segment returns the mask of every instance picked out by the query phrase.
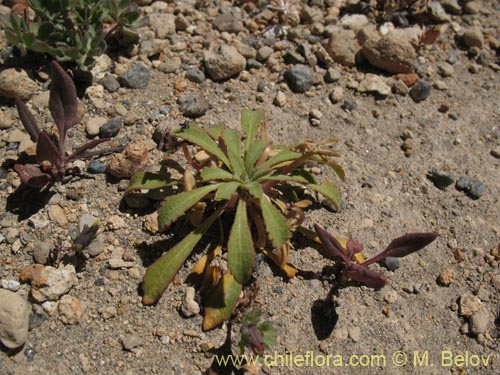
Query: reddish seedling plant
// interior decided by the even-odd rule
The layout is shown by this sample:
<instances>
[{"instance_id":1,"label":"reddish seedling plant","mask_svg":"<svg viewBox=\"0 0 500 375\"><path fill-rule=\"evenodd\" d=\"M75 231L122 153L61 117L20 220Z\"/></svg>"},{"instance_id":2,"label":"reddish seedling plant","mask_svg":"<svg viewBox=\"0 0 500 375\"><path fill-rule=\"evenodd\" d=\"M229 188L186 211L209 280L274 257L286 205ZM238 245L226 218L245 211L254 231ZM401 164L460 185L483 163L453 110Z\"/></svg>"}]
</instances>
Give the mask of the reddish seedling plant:
<instances>
[{"instance_id":1,"label":"reddish seedling plant","mask_svg":"<svg viewBox=\"0 0 500 375\"><path fill-rule=\"evenodd\" d=\"M344 274L346 278L356 281L376 290L383 288L387 282L387 278L382 274L368 268L371 264L379 262L388 257L400 258L420 250L435 240L438 235L437 233L410 233L397 238L391 241L385 250L373 257L360 263L355 262L355 255L363 250L363 245L360 243L351 239L347 241L345 250L336 238L331 235L318 225L314 223L314 228L328 256L339 258L345 263Z\"/></svg>"},{"instance_id":2,"label":"reddish seedling plant","mask_svg":"<svg viewBox=\"0 0 500 375\"><path fill-rule=\"evenodd\" d=\"M72 79L57 62L53 61L51 65L51 85L49 101L49 107L51 115L55 122L58 134L50 134L38 126L35 118L24 103L17 95L14 98L21 121L32 141L36 143L36 160L39 164L16 164L14 168L20 176L22 182L26 185L40 189L52 182L61 180L67 172L69 162L87 157L87 151L101 143L109 141L110 138L97 139L89 142L78 148L72 153L67 156L66 149L67 131L80 122L80 116L78 112L78 102L75 85Z\"/></svg>"}]
</instances>

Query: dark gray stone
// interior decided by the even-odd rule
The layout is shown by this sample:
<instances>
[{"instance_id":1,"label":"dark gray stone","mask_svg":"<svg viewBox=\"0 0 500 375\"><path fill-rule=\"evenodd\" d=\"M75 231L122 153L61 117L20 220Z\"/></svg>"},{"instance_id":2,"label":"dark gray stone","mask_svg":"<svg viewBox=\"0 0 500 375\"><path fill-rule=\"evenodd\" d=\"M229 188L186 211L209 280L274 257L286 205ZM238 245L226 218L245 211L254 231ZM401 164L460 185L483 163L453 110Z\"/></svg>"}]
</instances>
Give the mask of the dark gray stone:
<instances>
[{"instance_id":1,"label":"dark gray stone","mask_svg":"<svg viewBox=\"0 0 500 375\"><path fill-rule=\"evenodd\" d=\"M357 106L357 104L354 100L346 99L343 104L342 107L344 109L350 111L354 110Z\"/></svg>"},{"instance_id":2,"label":"dark gray stone","mask_svg":"<svg viewBox=\"0 0 500 375\"><path fill-rule=\"evenodd\" d=\"M102 174L106 172L106 165L103 163L99 161L95 160L91 160L89 163L87 170L89 173L94 174Z\"/></svg>"},{"instance_id":3,"label":"dark gray stone","mask_svg":"<svg viewBox=\"0 0 500 375\"><path fill-rule=\"evenodd\" d=\"M486 185L478 180L472 179L466 175L462 175L459 179L456 184L456 188L457 190L466 192L471 198L475 199L479 199L486 191Z\"/></svg>"},{"instance_id":4,"label":"dark gray stone","mask_svg":"<svg viewBox=\"0 0 500 375\"><path fill-rule=\"evenodd\" d=\"M102 139L103 138L113 137L117 135L121 129L123 125L123 120L119 118L109 119L100 129L99 131L99 135Z\"/></svg>"},{"instance_id":5,"label":"dark gray stone","mask_svg":"<svg viewBox=\"0 0 500 375\"><path fill-rule=\"evenodd\" d=\"M383 262L387 269L391 271L394 271L400 267L400 262L399 258L391 257L386 257Z\"/></svg>"},{"instance_id":6,"label":"dark gray stone","mask_svg":"<svg viewBox=\"0 0 500 375\"><path fill-rule=\"evenodd\" d=\"M118 79L122 86L134 89L141 89L146 88L151 77L150 71L145 65L141 64L135 64L132 68L121 74Z\"/></svg>"},{"instance_id":7,"label":"dark gray stone","mask_svg":"<svg viewBox=\"0 0 500 375\"><path fill-rule=\"evenodd\" d=\"M178 103L180 107L180 111L187 117L194 118L201 116L205 114L209 108L209 104L205 97L201 94L197 93L192 93L184 96L178 99Z\"/></svg>"},{"instance_id":8,"label":"dark gray stone","mask_svg":"<svg viewBox=\"0 0 500 375\"><path fill-rule=\"evenodd\" d=\"M297 64L290 69L285 72L285 77L287 80L288 84L292 90L297 93L303 93L309 90L313 86L315 78L312 70L308 66L300 64Z\"/></svg>"},{"instance_id":9,"label":"dark gray stone","mask_svg":"<svg viewBox=\"0 0 500 375\"><path fill-rule=\"evenodd\" d=\"M204 82L206 78L205 75L200 69L196 68L191 68L186 71L186 78L190 81L196 83L200 83Z\"/></svg>"},{"instance_id":10,"label":"dark gray stone","mask_svg":"<svg viewBox=\"0 0 500 375\"><path fill-rule=\"evenodd\" d=\"M120 88L120 84L118 80L112 75L110 74L106 74L106 76L102 79L101 83L107 91L111 92L115 92Z\"/></svg>"},{"instance_id":11,"label":"dark gray stone","mask_svg":"<svg viewBox=\"0 0 500 375\"><path fill-rule=\"evenodd\" d=\"M246 68L249 69L261 69L263 65L263 64L257 61L256 59L251 58L247 60Z\"/></svg>"},{"instance_id":12,"label":"dark gray stone","mask_svg":"<svg viewBox=\"0 0 500 375\"><path fill-rule=\"evenodd\" d=\"M453 177L441 170L439 170L434 168L428 173L427 177L434 183L434 185L440 189L444 190L445 189L455 181Z\"/></svg>"},{"instance_id":13,"label":"dark gray stone","mask_svg":"<svg viewBox=\"0 0 500 375\"><path fill-rule=\"evenodd\" d=\"M411 98L417 103L423 101L429 97L432 89L432 86L427 82L423 80L418 80L412 87L409 92Z\"/></svg>"}]
</instances>

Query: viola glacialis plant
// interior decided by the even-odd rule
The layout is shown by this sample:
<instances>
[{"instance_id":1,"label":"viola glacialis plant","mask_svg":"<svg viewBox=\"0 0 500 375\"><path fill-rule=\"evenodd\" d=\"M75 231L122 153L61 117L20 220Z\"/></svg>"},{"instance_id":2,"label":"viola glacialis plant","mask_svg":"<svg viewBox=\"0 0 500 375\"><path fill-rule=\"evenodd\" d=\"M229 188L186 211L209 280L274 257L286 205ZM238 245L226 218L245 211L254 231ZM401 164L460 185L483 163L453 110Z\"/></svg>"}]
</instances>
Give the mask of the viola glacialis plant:
<instances>
[{"instance_id":1,"label":"viola glacialis plant","mask_svg":"<svg viewBox=\"0 0 500 375\"><path fill-rule=\"evenodd\" d=\"M32 141L36 143L36 160L39 164L17 164L13 167L18 173L23 184L40 189L52 182L61 180L66 173L69 162L86 157L86 152L101 143L109 141L109 138L97 139L89 142L79 147L67 156L67 131L80 122L80 116L78 112L78 102L75 85L71 78L56 61L52 61L51 66L51 84L49 102L49 109L56 126L58 134L50 134L39 127L35 118L24 103L17 95L14 98L21 121Z\"/></svg>"},{"instance_id":2,"label":"viola glacialis plant","mask_svg":"<svg viewBox=\"0 0 500 375\"><path fill-rule=\"evenodd\" d=\"M387 278L382 274L368 268L370 265L381 261L388 257L400 258L420 250L435 240L438 235L437 233L412 233L404 235L395 239L390 242L386 249L370 259L365 260L361 253L363 249L363 245L355 240L348 239L344 248L337 239L315 223L314 228L318 236L320 241L329 257L340 258L344 263L344 269L343 273L346 278L363 284L369 287L377 290L383 288L387 282Z\"/></svg>"},{"instance_id":3,"label":"viola glacialis plant","mask_svg":"<svg viewBox=\"0 0 500 375\"><path fill-rule=\"evenodd\" d=\"M340 154L330 148L337 142L331 138L315 145L309 138L294 146L274 146L267 137L262 111L243 110L241 122L245 138L239 132L219 125L205 130L194 122L171 133L180 145L188 164L182 182L169 179L159 174L143 172L133 177L125 194L136 194L140 191L155 190L175 186L179 188L175 193L167 196L158 211L158 226L160 231L166 230L176 221L192 222L193 230L148 268L142 284L144 304L151 304L157 301L201 239L211 229L219 232L219 243L195 264L193 272L203 277L200 291L205 307L203 330L212 329L229 318L237 304L243 285L248 282L252 274L256 251L262 252L268 257L290 277L295 276L296 270L288 261L291 234L304 220L304 209L312 202L306 198L306 190L313 194L319 193L328 199L338 208L340 201L340 194L334 184L325 180L319 185L305 167L310 161L328 165L343 179L344 171L333 159Z\"/></svg>"}]
</instances>

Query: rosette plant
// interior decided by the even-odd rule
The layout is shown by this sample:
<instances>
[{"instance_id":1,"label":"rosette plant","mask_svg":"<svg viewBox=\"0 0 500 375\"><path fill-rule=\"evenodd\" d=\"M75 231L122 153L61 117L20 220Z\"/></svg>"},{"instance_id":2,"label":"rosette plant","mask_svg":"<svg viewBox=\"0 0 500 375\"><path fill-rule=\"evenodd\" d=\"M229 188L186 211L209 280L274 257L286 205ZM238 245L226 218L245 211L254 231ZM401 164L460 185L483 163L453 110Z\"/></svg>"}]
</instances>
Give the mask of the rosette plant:
<instances>
[{"instance_id":1,"label":"rosette plant","mask_svg":"<svg viewBox=\"0 0 500 375\"><path fill-rule=\"evenodd\" d=\"M291 278L297 271L289 262L290 239L293 231L304 221L304 209L311 205L311 195L321 194L338 208L340 204L340 194L335 185L325 179L319 184L305 166L312 162L330 166L340 178L344 177L343 169L331 158L339 156L338 152L330 148L337 142L331 138L315 145L309 138L293 146L274 146L268 138L261 111L243 110L241 121L244 137L238 131L219 125L205 129L194 122L171 133L184 153L187 162L183 182L169 179L161 174L142 172L133 177L125 194L131 194L175 186L179 189L166 197L158 210L158 226L160 231L165 231L176 221L192 222L193 230L148 267L142 284L144 304L153 304L158 300L201 239L209 231L218 230L220 240L194 267L193 272L202 276L200 292L205 306L203 330L211 329L230 317L237 304L243 285L249 281L252 275L256 251L264 253Z\"/></svg>"}]
</instances>

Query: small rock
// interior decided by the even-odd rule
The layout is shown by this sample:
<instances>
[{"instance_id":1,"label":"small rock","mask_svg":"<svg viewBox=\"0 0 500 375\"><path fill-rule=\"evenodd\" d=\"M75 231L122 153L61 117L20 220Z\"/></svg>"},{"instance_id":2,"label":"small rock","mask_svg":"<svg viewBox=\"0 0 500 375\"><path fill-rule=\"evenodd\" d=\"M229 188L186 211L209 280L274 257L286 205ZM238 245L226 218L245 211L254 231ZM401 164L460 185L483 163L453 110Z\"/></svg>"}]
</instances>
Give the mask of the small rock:
<instances>
[{"instance_id":1,"label":"small rock","mask_svg":"<svg viewBox=\"0 0 500 375\"><path fill-rule=\"evenodd\" d=\"M452 65L448 63L444 62L446 63L440 63L438 66L438 70L440 75L444 77L449 77L453 76L454 72L454 69Z\"/></svg>"},{"instance_id":2,"label":"small rock","mask_svg":"<svg viewBox=\"0 0 500 375\"><path fill-rule=\"evenodd\" d=\"M114 216L109 217L106 223L106 227L110 230L117 230L122 228L126 225L124 220L121 216L117 215L112 215Z\"/></svg>"},{"instance_id":3,"label":"small rock","mask_svg":"<svg viewBox=\"0 0 500 375\"><path fill-rule=\"evenodd\" d=\"M158 70L159 70L164 73L173 73L180 69L182 65L182 61L180 57L176 56L173 57L162 62L158 65Z\"/></svg>"},{"instance_id":4,"label":"small rock","mask_svg":"<svg viewBox=\"0 0 500 375\"><path fill-rule=\"evenodd\" d=\"M409 73L413 72L416 59L415 51L411 44L406 40L391 33L379 39L370 38L363 44L362 52L365 57L370 63L376 67L392 73Z\"/></svg>"},{"instance_id":5,"label":"small rock","mask_svg":"<svg viewBox=\"0 0 500 375\"><path fill-rule=\"evenodd\" d=\"M263 64L252 58L248 58L250 59L247 59L247 63L246 66L247 70L256 69L261 69L263 66Z\"/></svg>"},{"instance_id":6,"label":"small rock","mask_svg":"<svg viewBox=\"0 0 500 375\"><path fill-rule=\"evenodd\" d=\"M130 351L140 345L141 342L139 337L135 334L128 334L124 336L123 336L121 340L123 348L128 351Z\"/></svg>"},{"instance_id":7,"label":"small rock","mask_svg":"<svg viewBox=\"0 0 500 375\"><path fill-rule=\"evenodd\" d=\"M303 93L309 90L313 86L315 79L314 73L308 66L300 64L296 64L289 70L285 71L285 77L287 80L288 84L293 91L299 93Z\"/></svg>"},{"instance_id":8,"label":"small rock","mask_svg":"<svg viewBox=\"0 0 500 375\"><path fill-rule=\"evenodd\" d=\"M357 105L356 101L348 99L345 99L343 104L342 107L344 109L348 111L353 111L357 106Z\"/></svg>"},{"instance_id":9,"label":"small rock","mask_svg":"<svg viewBox=\"0 0 500 375\"><path fill-rule=\"evenodd\" d=\"M62 265L57 268L50 266L46 266L35 271L32 276L31 286L32 284L31 294L36 301L41 302L48 300L57 300L61 296L65 294L74 286L78 283L75 269L73 265Z\"/></svg>"},{"instance_id":10,"label":"small rock","mask_svg":"<svg viewBox=\"0 0 500 375\"><path fill-rule=\"evenodd\" d=\"M87 168L87 171L92 174L102 174L106 172L106 165L103 163L97 160L91 160Z\"/></svg>"},{"instance_id":11,"label":"small rock","mask_svg":"<svg viewBox=\"0 0 500 375\"><path fill-rule=\"evenodd\" d=\"M419 79L419 78L418 74L414 73L399 73L401 74L397 74L396 77L397 80L401 80L407 87L412 87Z\"/></svg>"},{"instance_id":12,"label":"small rock","mask_svg":"<svg viewBox=\"0 0 500 375\"><path fill-rule=\"evenodd\" d=\"M436 21L437 22L451 22L451 18L446 12L440 2L436 1L433 1L428 4L428 10L430 14L432 20Z\"/></svg>"},{"instance_id":13,"label":"small rock","mask_svg":"<svg viewBox=\"0 0 500 375\"><path fill-rule=\"evenodd\" d=\"M464 8L465 13L473 15L478 14L480 13L481 9L481 4L478 4L480 3L474 1L470 1L465 3Z\"/></svg>"},{"instance_id":14,"label":"small rock","mask_svg":"<svg viewBox=\"0 0 500 375\"><path fill-rule=\"evenodd\" d=\"M0 342L8 348L14 349L22 346L27 340L29 324L29 317L31 310L30 304L17 294L7 290L0 289Z\"/></svg>"},{"instance_id":15,"label":"small rock","mask_svg":"<svg viewBox=\"0 0 500 375\"><path fill-rule=\"evenodd\" d=\"M348 329L345 327L341 327L339 328L335 328L333 331L333 335L336 339L343 340L347 339L349 335Z\"/></svg>"},{"instance_id":16,"label":"small rock","mask_svg":"<svg viewBox=\"0 0 500 375\"><path fill-rule=\"evenodd\" d=\"M286 104L286 96L284 92L280 91L278 91L274 99L273 100L273 104L274 104L279 107L284 107Z\"/></svg>"},{"instance_id":17,"label":"small rock","mask_svg":"<svg viewBox=\"0 0 500 375\"><path fill-rule=\"evenodd\" d=\"M391 87L384 82L383 78L379 76L374 74L369 73L365 75L365 79L362 80L356 90L363 93L366 92L372 92L384 97L391 94Z\"/></svg>"},{"instance_id":18,"label":"small rock","mask_svg":"<svg viewBox=\"0 0 500 375\"><path fill-rule=\"evenodd\" d=\"M146 231L153 234L158 233L159 229L158 224L158 215L157 211L145 216L144 219L143 226Z\"/></svg>"},{"instance_id":19,"label":"small rock","mask_svg":"<svg viewBox=\"0 0 500 375\"><path fill-rule=\"evenodd\" d=\"M156 37L160 39L164 39L168 36L176 33L175 17L173 14L159 13L152 13L147 16L149 20L149 26L154 32Z\"/></svg>"},{"instance_id":20,"label":"small rock","mask_svg":"<svg viewBox=\"0 0 500 375\"><path fill-rule=\"evenodd\" d=\"M107 172L113 176L119 178L130 178L136 173L143 170L147 165L149 156L147 146L145 142L140 141L128 144L123 153L113 155L107 166Z\"/></svg>"},{"instance_id":21,"label":"small rock","mask_svg":"<svg viewBox=\"0 0 500 375\"><path fill-rule=\"evenodd\" d=\"M116 247L112 252L109 261L109 265L111 269L115 269L130 268L134 266L136 262L122 259L125 257L126 253L125 249L120 247Z\"/></svg>"},{"instance_id":22,"label":"small rock","mask_svg":"<svg viewBox=\"0 0 500 375\"><path fill-rule=\"evenodd\" d=\"M144 64L138 63L133 66L132 68L121 74L118 79L122 86L134 89L142 89L146 88L151 77L149 70Z\"/></svg>"},{"instance_id":23,"label":"small rock","mask_svg":"<svg viewBox=\"0 0 500 375\"><path fill-rule=\"evenodd\" d=\"M5 69L0 72L0 95L12 98L14 95L18 95L21 99L25 101L30 99L34 95L38 89L37 83L28 77L27 73L23 70L19 70L13 68L9 69Z\"/></svg>"},{"instance_id":24,"label":"small rock","mask_svg":"<svg viewBox=\"0 0 500 375\"><path fill-rule=\"evenodd\" d=\"M78 298L68 295L64 295L60 300L58 307L61 321L65 324L72 325L78 324L82 321L84 313L84 308L82 302Z\"/></svg>"},{"instance_id":25,"label":"small rock","mask_svg":"<svg viewBox=\"0 0 500 375\"><path fill-rule=\"evenodd\" d=\"M395 303L398 299L398 293L395 291L389 291L384 297L385 302L391 304Z\"/></svg>"},{"instance_id":26,"label":"small rock","mask_svg":"<svg viewBox=\"0 0 500 375\"><path fill-rule=\"evenodd\" d=\"M85 125L86 132L89 137L94 137L98 135L102 126L109 120L105 117L99 116L95 117L92 117L88 119Z\"/></svg>"},{"instance_id":27,"label":"small rock","mask_svg":"<svg viewBox=\"0 0 500 375\"><path fill-rule=\"evenodd\" d=\"M274 50L271 47L267 46L263 46L257 50L256 56L256 60L262 63L268 60L269 56L270 57Z\"/></svg>"},{"instance_id":28,"label":"small rock","mask_svg":"<svg viewBox=\"0 0 500 375\"><path fill-rule=\"evenodd\" d=\"M438 281L441 285L448 286L454 282L456 278L456 274L453 269L449 268L450 267L445 267L441 272L438 277Z\"/></svg>"},{"instance_id":29,"label":"small rock","mask_svg":"<svg viewBox=\"0 0 500 375\"><path fill-rule=\"evenodd\" d=\"M491 320L491 315L486 306L482 306L481 308L470 317L469 322L470 331L474 334L478 334L485 333L488 331Z\"/></svg>"},{"instance_id":30,"label":"small rock","mask_svg":"<svg viewBox=\"0 0 500 375\"><path fill-rule=\"evenodd\" d=\"M383 262L387 269L391 271L395 271L396 269L400 268L400 262L399 258L391 257L386 257Z\"/></svg>"},{"instance_id":31,"label":"small rock","mask_svg":"<svg viewBox=\"0 0 500 375\"><path fill-rule=\"evenodd\" d=\"M217 45L204 52L204 60L205 66L210 77L215 81L223 80L236 75L243 71L246 65L246 59L239 53L235 47L226 45Z\"/></svg>"},{"instance_id":32,"label":"small rock","mask_svg":"<svg viewBox=\"0 0 500 375\"><path fill-rule=\"evenodd\" d=\"M9 112L5 111L0 111L0 129L7 129L11 127L14 123L12 117Z\"/></svg>"},{"instance_id":33,"label":"small rock","mask_svg":"<svg viewBox=\"0 0 500 375\"><path fill-rule=\"evenodd\" d=\"M436 90L444 91L448 90L448 87L445 82L444 82L440 80L436 80L433 84L433 88L438 89Z\"/></svg>"},{"instance_id":34,"label":"small rock","mask_svg":"<svg viewBox=\"0 0 500 375\"><path fill-rule=\"evenodd\" d=\"M500 147L495 147L497 148L491 149L490 154L494 157L498 159L499 157L500 159Z\"/></svg>"},{"instance_id":35,"label":"small rock","mask_svg":"<svg viewBox=\"0 0 500 375\"><path fill-rule=\"evenodd\" d=\"M363 14L347 14L342 17L339 21L339 25L347 29L350 29L356 31L361 29L367 25L368 25L369 21L367 16Z\"/></svg>"},{"instance_id":36,"label":"small rock","mask_svg":"<svg viewBox=\"0 0 500 375\"><path fill-rule=\"evenodd\" d=\"M486 190L486 186L481 182L477 180L471 178L463 174L459 179L456 184L456 189L460 191L464 191L468 194L474 199L478 199L484 194Z\"/></svg>"},{"instance_id":37,"label":"small rock","mask_svg":"<svg viewBox=\"0 0 500 375\"><path fill-rule=\"evenodd\" d=\"M200 69L196 68L191 68L186 71L186 75L185 75L188 80L195 83L200 83L204 82L206 78L205 75Z\"/></svg>"},{"instance_id":38,"label":"small rock","mask_svg":"<svg viewBox=\"0 0 500 375\"><path fill-rule=\"evenodd\" d=\"M361 47L356 38L354 31L350 30L345 30L339 29L338 31L332 34L326 47L328 53L334 61L342 65L351 67L356 65L356 64L360 59L360 55Z\"/></svg>"},{"instance_id":39,"label":"small rock","mask_svg":"<svg viewBox=\"0 0 500 375\"><path fill-rule=\"evenodd\" d=\"M482 304L479 298L470 294L464 294L460 297L459 301L460 313L463 316L467 316L467 317L471 316L476 312L482 307Z\"/></svg>"},{"instance_id":40,"label":"small rock","mask_svg":"<svg viewBox=\"0 0 500 375\"><path fill-rule=\"evenodd\" d=\"M398 80L393 81L392 88L393 92L396 94L404 96L408 95L409 91L409 89L405 83L401 80L398 79Z\"/></svg>"},{"instance_id":41,"label":"small rock","mask_svg":"<svg viewBox=\"0 0 500 375\"><path fill-rule=\"evenodd\" d=\"M341 77L341 73L338 69L332 68L328 68L328 69L324 77L325 82L330 83L334 83L339 81Z\"/></svg>"},{"instance_id":42,"label":"small rock","mask_svg":"<svg viewBox=\"0 0 500 375\"><path fill-rule=\"evenodd\" d=\"M1 287L4 289L9 290L15 292L20 289L20 285L19 281L10 279L9 280L3 279L1 281Z\"/></svg>"},{"instance_id":43,"label":"small rock","mask_svg":"<svg viewBox=\"0 0 500 375\"><path fill-rule=\"evenodd\" d=\"M355 342L356 342L360 341L361 335L361 331L360 327L350 327L348 330L349 337Z\"/></svg>"},{"instance_id":44,"label":"small rock","mask_svg":"<svg viewBox=\"0 0 500 375\"><path fill-rule=\"evenodd\" d=\"M199 117L203 115L207 112L209 108L209 104L206 98L202 94L198 93L191 93L186 95L179 98L177 102L180 106L179 110L187 117L194 118Z\"/></svg>"},{"instance_id":45,"label":"small rock","mask_svg":"<svg viewBox=\"0 0 500 375\"><path fill-rule=\"evenodd\" d=\"M46 301L42 303L42 307L49 317L53 316L56 312L58 308L59 302L57 301ZM32 325L30 326L31 330L33 328ZM43 321L43 315L42 317L42 323Z\"/></svg>"},{"instance_id":46,"label":"small rock","mask_svg":"<svg viewBox=\"0 0 500 375\"><path fill-rule=\"evenodd\" d=\"M48 208L48 212L50 219L56 222L59 226L63 227L67 225L68 221L68 220L62 207L58 205L50 205Z\"/></svg>"},{"instance_id":47,"label":"small rock","mask_svg":"<svg viewBox=\"0 0 500 375\"><path fill-rule=\"evenodd\" d=\"M192 287L187 287L185 293L183 301L181 308L182 313L187 317L191 317L200 313L200 308L198 304L195 299L196 290Z\"/></svg>"},{"instance_id":48,"label":"small rock","mask_svg":"<svg viewBox=\"0 0 500 375\"><path fill-rule=\"evenodd\" d=\"M237 33L244 30L244 26L242 20L229 13L224 13L216 17L212 23L213 27L217 30L222 32Z\"/></svg>"},{"instance_id":49,"label":"small rock","mask_svg":"<svg viewBox=\"0 0 500 375\"><path fill-rule=\"evenodd\" d=\"M343 100L344 95L344 91L342 87L338 86L337 86L330 92L329 97L330 101L334 104L336 104Z\"/></svg>"},{"instance_id":50,"label":"small rock","mask_svg":"<svg viewBox=\"0 0 500 375\"><path fill-rule=\"evenodd\" d=\"M463 35L463 40L467 47L475 47L482 48L484 45L484 38L483 34L480 29L476 27L473 27L466 30Z\"/></svg>"},{"instance_id":51,"label":"small rock","mask_svg":"<svg viewBox=\"0 0 500 375\"><path fill-rule=\"evenodd\" d=\"M114 317L118 314L116 307L112 306L108 306L104 308L100 311L100 313L104 320L106 320L110 319Z\"/></svg>"},{"instance_id":52,"label":"small rock","mask_svg":"<svg viewBox=\"0 0 500 375\"><path fill-rule=\"evenodd\" d=\"M100 82L104 88L110 92L115 92L120 88L120 84L117 78L112 75L108 73L104 77Z\"/></svg>"},{"instance_id":53,"label":"small rock","mask_svg":"<svg viewBox=\"0 0 500 375\"><path fill-rule=\"evenodd\" d=\"M440 189L444 190L445 189L450 185L454 183L454 178L445 172L434 168L428 173L427 177L434 183L434 185Z\"/></svg>"},{"instance_id":54,"label":"small rock","mask_svg":"<svg viewBox=\"0 0 500 375\"><path fill-rule=\"evenodd\" d=\"M423 80L419 80L418 82L413 85L409 92L410 97L417 103L423 101L428 98L431 92L432 88L432 86L427 82Z\"/></svg>"},{"instance_id":55,"label":"small rock","mask_svg":"<svg viewBox=\"0 0 500 375\"><path fill-rule=\"evenodd\" d=\"M462 9L459 3L458 4L458 0L443 0L442 5L445 10L449 13L455 15L459 15L462 13Z\"/></svg>"},{"instance_id":56,"label":"small rock","mask_svg":"<svg viewBox=\"0 0 500 375\"><path fill-rule=\"evenodd\" d=\"M51 250L52 250L52 245L48 243L44 242L39 242L37 243L36 243L33 251L33 255L35 262L42 265L46 264L49 258Z\"/></svg>"},{"instance_id":57,"label":"small rock","mask_svg":"<svg viewBox=\"0 0 500 375\"><path fill-rule=\"evenodd\" d=\"M114 119L109 119L104 125L100 127L99 134L100 138L111 138L117 135L121 129L123 125L123 119L119 118L112 118Z\"/></svg>"}]
</instances>

